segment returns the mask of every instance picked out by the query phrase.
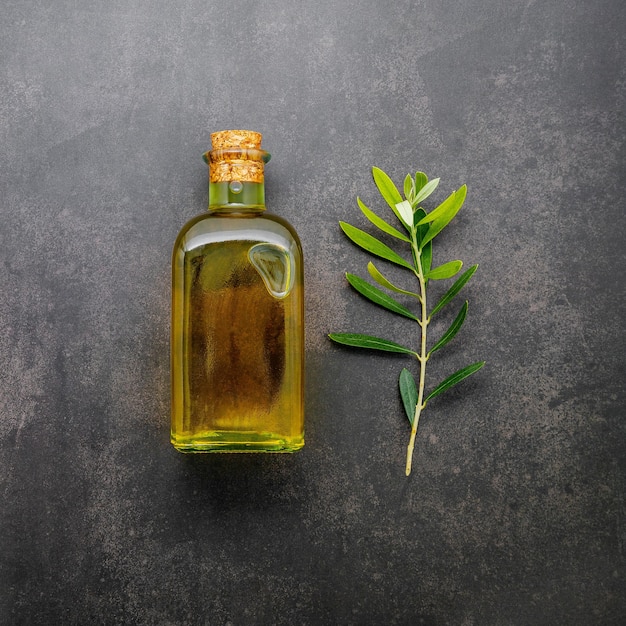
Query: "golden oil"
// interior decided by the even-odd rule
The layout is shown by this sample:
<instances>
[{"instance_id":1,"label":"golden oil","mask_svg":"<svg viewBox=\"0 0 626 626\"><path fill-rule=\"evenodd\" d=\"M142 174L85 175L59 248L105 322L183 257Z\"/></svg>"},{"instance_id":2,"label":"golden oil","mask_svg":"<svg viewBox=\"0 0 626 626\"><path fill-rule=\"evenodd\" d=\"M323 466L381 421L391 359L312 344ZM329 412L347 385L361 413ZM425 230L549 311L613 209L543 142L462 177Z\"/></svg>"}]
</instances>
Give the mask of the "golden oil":
<instances>
[{"instance_id":1,"label":"golden oil","mask_svg":"<svg viewBox=\"0 0 626 626\"><path fill-rule=\"evenodd\" d=\"M304 318L302 250L297 234L286 221L265 212L264 167L270 155L261 149L261 135L250 131L224 131L212 135L213 149L204 155L210 169L209 210L184 226L175 243L173 254L171 361L172 399L171 442L181 452L292 452L304 446Z\"/></svg>"}]
</instances>

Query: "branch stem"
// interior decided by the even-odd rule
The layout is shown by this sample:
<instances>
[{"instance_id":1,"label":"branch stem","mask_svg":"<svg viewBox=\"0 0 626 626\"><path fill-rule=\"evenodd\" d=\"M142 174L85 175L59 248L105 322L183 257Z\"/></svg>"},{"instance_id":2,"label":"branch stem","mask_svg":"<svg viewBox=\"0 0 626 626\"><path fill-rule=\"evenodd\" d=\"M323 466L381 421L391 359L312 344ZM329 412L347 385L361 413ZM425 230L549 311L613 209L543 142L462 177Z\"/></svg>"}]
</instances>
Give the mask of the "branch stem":
<instances>
[{"instance_id":1,"label":"branch stem","mask_svg":"<svg viewBox=\"0 0 626 626\"><path fill-rule=\"evenodd\" d=\"M421 251L417 243L417 238L416 229L414 226L411 231L411 243L413 250L413 256L416 265L415 272L419 282L420 288L421 318L419 324L421 331L421 335L420 352L417 358L420 364L420 371L418 389L418 395L409 443L407 449L406 465L405 472L408 477L411 473L414 448L417 430L421 413L425 405L423 401L424 394L426 367L426 362L428 358L427 347L427 327L430 320L427 313L426 284L421 257Z\"/></svg>"}]
</instances>

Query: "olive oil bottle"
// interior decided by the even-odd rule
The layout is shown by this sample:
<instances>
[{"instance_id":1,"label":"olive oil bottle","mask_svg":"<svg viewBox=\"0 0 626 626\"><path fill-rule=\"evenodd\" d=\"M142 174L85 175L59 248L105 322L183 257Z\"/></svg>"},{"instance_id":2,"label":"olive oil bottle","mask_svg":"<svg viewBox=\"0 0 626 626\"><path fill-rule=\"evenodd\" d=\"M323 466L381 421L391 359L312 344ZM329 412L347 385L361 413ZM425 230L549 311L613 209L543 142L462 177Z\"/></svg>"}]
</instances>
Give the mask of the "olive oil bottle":
<instances>
[{"instance_id":1,"label":"olive oil bottle","mask_svg":"<svg viewBox=\"0 0 626 626\"><path fill-rule=\"evenodd\" d=\"M303 384L304 372L304 319L302 250L297 234L286 221L265 211L264 166L271 156L261 149L261 134L251 131L223 131L212 134L212 149L203 156L209 167L209 211L187 222L177 237L173 252L171 343L171 372L172 394L171 442L180 452L292 452L304 446Z\"/></svg>"}]
</instances>

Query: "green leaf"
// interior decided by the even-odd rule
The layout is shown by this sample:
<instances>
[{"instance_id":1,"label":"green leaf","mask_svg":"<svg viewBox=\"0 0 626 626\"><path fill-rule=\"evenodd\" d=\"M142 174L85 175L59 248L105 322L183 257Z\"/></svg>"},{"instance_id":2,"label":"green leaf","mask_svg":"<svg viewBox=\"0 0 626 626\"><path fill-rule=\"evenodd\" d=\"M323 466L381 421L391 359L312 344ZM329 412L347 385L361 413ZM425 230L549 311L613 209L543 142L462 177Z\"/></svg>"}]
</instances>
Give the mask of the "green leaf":
<instances>
[{"instance_id":1,"label":"green leaf","mask_svg":"<svg viewBox=\"0 0 626 626\"><path fill-rule=\"evenodd\" d=\"M393 312L413 320L417 322L418 318L413 313L388 295L361 278L353 274L347 273L346 277L351 286L362 295L374 303L387 309Z\"/></svg>"},{"instance_id":2,"label":"green leaf","mask_svg":"<svg viewBox=\"0 0 626 626\"><path fill-rule=\"evenodd\" d=\"M427 396L424 403L435 397L463 380L479 370L485 365L485 361L480 361L459 370L444 380Z\"/></svg>"},{"instance_id":3,"label":"green leaf","mask_svg":"<svg viewBox=\"0 0 626 626\"><path fill-rule=\"evenodd\" d=\"M423 187L427 184L428 178L426 174L422 172L416 172L415 177L415 190L416 194L420 192Z\"/></svg>"},{"instance_id":4,"label":"green leaf","mask_svg":"<svg viewBox=\"0 0 626 626\"><path fill-rule=\"evenodd\" d=\"M410 202L408 200L404 200L396 205L396 210L401 220L405 226L410 229L413 223L413 209Z\"/></svg>"},{"instance_id":5,"label":"green leaf","mask_svg":"<svg viewBox=\"0 0 626 626\"><path fill-rule=\"evenodd\" d=\"M437 187L439 183L440 179L436 178L426 183L418 193L415 199L416 203L420 203L433 193Z\"/></svg>"},{"instance_id":6,"label":"green leaf","mask_svg":"<svg viewBox=\"0 0 626 626\"><path fill-rule=\"evenodd\" d=\"M347 223L339 221L339 224L345 234L354 243L370 253L385 259L389 261L409 269L413 270L412 265L405 260L399 255L377 239L365 232Z\"/></svg>"},{"instance_id":7,"label":"green leaf","mask_svg":"<svg viewBox=\"0 0 626 626\"><path fill-rule=\"evenodd\" d=\"M415 193L414 190L414 183L413 179L409 173L404 180L403 190L406 200L412 201Z\"/></svg>"},{"instance_id":8,"label":"green leaf","mask_svg":"<svg viewBox=\"0 0 626 626\"><path fill-rule=\"evenodd\" d=\"M457 315L457 316L448 329L436 343L430 351L429 355L446 345L459 331L465 319L468 308L468 303L466 300Z\"/></svg>"},{"instance_id":9,"label":"green leaf","mask_svg":"<svg viewBox=\"0 0 626 626\"><path fill-rule=\"evenodd\" d=\"M386 233L394 237L410 243L410 239L385 221L377 215L370 209L357 197L357 202L359 207L367 219L381 230Z\"/></svg>"},{"instance_id":10,"label":"green leaf","mask_svg":"<svg viewBox=\"0 0 626 626\"><path fill-rule=\"evenodd\" d=\"M431 270L432 256L432 242L427 242L429 243L425 244L421 251L422 265L422 269L426 276L426 281L429 279L428 275Z\"/></svg>"},{"instance_id":11,"label":"green leaf","mask_svg":"<svg viewBox=\"0 0 626 626\"><path fill-rule=\"evenodd\" d=\"M465 199L467 189L464 184L461 188L452 194L440 205L425 217L419 223L432 222L422 241L423 244L431 240L444 229L459 211Z\"/></svg>"},{"instance_id":12,"label":"green leaf","mask_svg":"<svg viewBox=\"0 0 626 626\"><path fill-rule=\"evenodd\" d=\"M367 268L370 275L378 284L392 291L415 297L419 299L420 297L418 294L398 287L389 281L375 266L372 262L369 262Z\"/></svg>"},{"instance_id":13,"label":"green leaf","mask_svg":"<svg viewBox=\"0 0 626 626\"><path fill-rule=\"evenodd\" d=\"M453 211L456 213L464 201L467 190L466 185L463 185L460 189L453 192L437 207L423 218L421 220L418 224L430 223L443 218L449 213Z\"/></svg>"},{"instance_id":14,"label":"green leaf","mask_svg":"<svg viewBox=\"0 0 626 626\"><path fill-rule=\"evenodd\" d=\"M437 280L450 278L459 272L463 264L461 260L456 260L441 265L429 271L425 277L428 279L432 279Z\"/></svg>"},{"instance_id":15,"label":"green leaf","mask_svg":"<svg viewBox=\"0 0 626 626\"><path fill-rule=\"evenodd\" d=\"M380 193L395 214L399 217L395 205L403 201L400 193L391 179L384 171L376 167L372 167L372 172L374 181Z\"/></svg>"},{"instance_id":16,"label":"green leaf","mask_svg":"<svg viewBox=\"0 0 626 626\"><path fill-rule=\"evenodd\" d=\"M373 336L361 334L345 333L331 333L328 337L335 342L347 346L371 349L388 352L408 354L416 356L417 354L411 349L391 341Z\"/></svg>"},{"instance_id":17,"label":"green leaf","mask_svg":"<svg viewBox=\"0 0 626 626\"><path fill-rule=\"evenodd\" d=\"M414 215L414 226L416 230L416 239L418 248L421 248L421 244L423 238L427 232L429 227L427 224L419 225L419 223L426 214L425 210L420 207L415 210Z\"/></svg>"},{"instance_id":18,"label":"green leaf","mask_svg":"<svg viewBox=\"0 0 626 626\"><path fill-rule=\"evenodd\" d=\"M440 310L453 299L462 288L469 280L478 268L477 263L466 270L455 282L439 301L430 313L430 317Z\"/></svg>"},{"instance_id":19,"label":"green leaf","mask_svg":"<svg viewBox=\"0 0 626 626\"><path fill-rule=\"evenodd\" d=\"M400 374L399 381L399 388L405 411L410 424L413 425L418 397L418 392L414 378L410 371L405 368L404 367Z\"/></svg>"}]
</instances>

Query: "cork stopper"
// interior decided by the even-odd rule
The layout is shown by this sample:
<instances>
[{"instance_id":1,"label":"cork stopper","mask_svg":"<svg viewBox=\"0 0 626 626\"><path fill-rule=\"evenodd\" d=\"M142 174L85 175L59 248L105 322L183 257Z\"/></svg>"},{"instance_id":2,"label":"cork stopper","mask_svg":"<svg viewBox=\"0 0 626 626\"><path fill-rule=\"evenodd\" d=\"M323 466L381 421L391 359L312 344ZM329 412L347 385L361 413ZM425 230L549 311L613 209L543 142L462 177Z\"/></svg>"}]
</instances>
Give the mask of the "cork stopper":
<instances>
[{"instance_id":1,"label":"cork stopper","mask_svg":"<svg viewBox=\"0 0 626 626\"><path fill-rule=\"evenodd\" d=\"M211 134L212 150L204 154L205 161L209 164L210 176L210 182L216 183L223 182L247 182L264 183L264 165L270 158L269 154L261 149L262 134L257 132L246 130L227 130Z\"/></svg>"},{"instance_id":2,"label":"cork stopper","mask_svg":"<svg viewBox=\"0 0 626 626\"><path fill-rule=\"evenodd\" d=\"M229 130L216 132L211 134L212 150L220 150L230 148L244 148L261 149L262 135L258 132L246 130Z\"/></svg>"}]
</instances>

